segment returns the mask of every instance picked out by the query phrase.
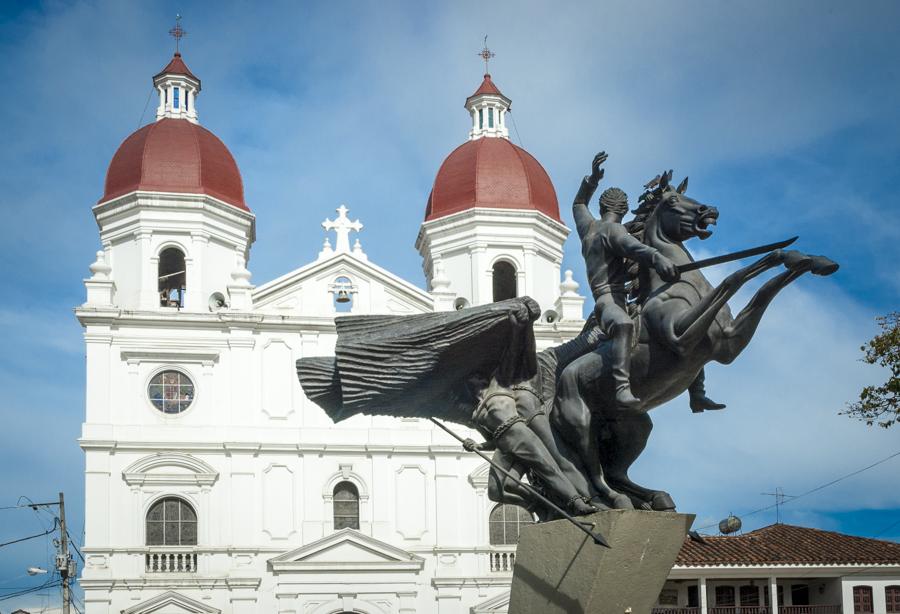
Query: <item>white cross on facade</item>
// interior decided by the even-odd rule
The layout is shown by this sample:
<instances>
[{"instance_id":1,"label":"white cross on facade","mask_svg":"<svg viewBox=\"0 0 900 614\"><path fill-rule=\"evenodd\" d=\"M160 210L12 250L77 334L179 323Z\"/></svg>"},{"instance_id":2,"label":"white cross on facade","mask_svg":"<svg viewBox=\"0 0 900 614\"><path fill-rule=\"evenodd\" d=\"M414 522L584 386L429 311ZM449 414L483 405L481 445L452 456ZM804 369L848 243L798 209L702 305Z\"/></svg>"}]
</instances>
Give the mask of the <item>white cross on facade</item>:
<instances>
[{"instance_id":1,"label":"white cross on facade","mask_svg":"<svg viewBox=\"0 0 900 614\"><path fill-rule=\"evenodd\" d=\"M338 216L335 220L326 219L322 224L324 230L334 230L336 234L336 242L334 250L336 253L351 252L349 237L351 231L355 231L359 232L363 227L359 220L351 221L346 214L348 210L343 204L336 209Z\"/></svg>"}]
</instances>

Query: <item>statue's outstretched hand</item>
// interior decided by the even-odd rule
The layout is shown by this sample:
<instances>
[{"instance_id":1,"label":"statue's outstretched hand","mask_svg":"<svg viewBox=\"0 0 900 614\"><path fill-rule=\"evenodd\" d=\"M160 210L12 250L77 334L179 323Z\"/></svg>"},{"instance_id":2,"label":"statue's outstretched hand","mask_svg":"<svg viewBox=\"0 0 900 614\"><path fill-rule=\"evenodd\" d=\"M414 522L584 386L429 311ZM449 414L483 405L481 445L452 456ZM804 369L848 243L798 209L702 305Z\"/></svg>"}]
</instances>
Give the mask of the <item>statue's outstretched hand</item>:
<instances>
[{"instance_id":1,"label":"statue's outstretched hand","mask_svg":"<svg viewBox=\"0 0 900 614\"><path fill-rule=\"evenodd\" d=\"M603 178L605 171L601 166L607 160L608 156L605 151L600 151L594 158L592 164L592 171L590 177L590 182L596 185Z\"/></svg>"},{"instance_id":2,"label":"statue's outstretched hand","mask_svg":"<svg viewBox=\"0 0 900 614\"><path fill-rule=\"evenodd\" d=\"M680 274L675 264L669 259L661 254L657 254L654 260L654 268L663 280L667 282L672 282L676 281L680 278Z\"/></svg>"},{"instance_id":3,"label":"statue's outstretched hand","mask_svg":"<svg viewBox=\"0 0 900 614\"><path fill-rule=\"evenodd\" d=\"M463 443L464 450L471 452L477 449L477 444L474 440L470 438L466 438Z\"/></svg>"}]
</instances>

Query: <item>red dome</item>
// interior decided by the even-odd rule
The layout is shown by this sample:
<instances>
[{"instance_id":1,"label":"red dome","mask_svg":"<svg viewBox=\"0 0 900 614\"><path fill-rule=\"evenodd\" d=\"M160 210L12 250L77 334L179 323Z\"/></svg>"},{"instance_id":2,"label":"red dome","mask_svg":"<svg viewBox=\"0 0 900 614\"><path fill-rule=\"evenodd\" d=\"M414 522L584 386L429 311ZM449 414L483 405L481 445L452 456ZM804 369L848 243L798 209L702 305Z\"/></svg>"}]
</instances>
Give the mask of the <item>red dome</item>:
<instances>
[{"instance_id":1,"label":"red dome","mask_svg":"<svg viewBox=\"0 0 900 614\"><path fill-rule=\"evenodd\" d=\"M523 209L539 211L556 221L561 222L555 190L547 173L537 160L526 151L504 138L483 137L465 143L453 151L442 164L438 172L427 204L425 221L429 221L475 207L506 209Z\"/></svg>"},{"instance_id":2,"label":"red dome","mask_svg":"<svg viewBox=\"0 0 900 614\"><path fill-rule=\"evenodd\" d=\"M249 212L244 200L242 179L234 158L221 140L208 130L185 119L164 118L141 128L126 138L113 157L107 172L103 202L136 190L183 193L200 193L209 195Z\"/></svg>"}]
</instances>

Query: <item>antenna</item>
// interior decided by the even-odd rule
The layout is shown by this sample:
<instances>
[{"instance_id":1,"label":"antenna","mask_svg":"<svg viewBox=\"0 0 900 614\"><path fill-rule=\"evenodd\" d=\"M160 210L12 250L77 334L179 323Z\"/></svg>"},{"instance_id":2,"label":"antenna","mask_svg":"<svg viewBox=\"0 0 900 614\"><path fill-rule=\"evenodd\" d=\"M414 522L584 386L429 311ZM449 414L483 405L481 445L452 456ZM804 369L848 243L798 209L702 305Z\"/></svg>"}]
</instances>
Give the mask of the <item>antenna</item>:
<instances>
[{"instance_id":1,"label":"antenna","mask_svg":"<svg viewBox=\"0 0 900 614\"><path fill-rule=\"evenodd\" d=\"M776 524L781 524L781 515L780 511L781 507L785 503L787 499L792 499L796 497L793 495L786 495L783 491L782 487L776 487L776 488L774 493L761 493L762 495L775 497L776 517Z\"/></svg>"}]
</instances>

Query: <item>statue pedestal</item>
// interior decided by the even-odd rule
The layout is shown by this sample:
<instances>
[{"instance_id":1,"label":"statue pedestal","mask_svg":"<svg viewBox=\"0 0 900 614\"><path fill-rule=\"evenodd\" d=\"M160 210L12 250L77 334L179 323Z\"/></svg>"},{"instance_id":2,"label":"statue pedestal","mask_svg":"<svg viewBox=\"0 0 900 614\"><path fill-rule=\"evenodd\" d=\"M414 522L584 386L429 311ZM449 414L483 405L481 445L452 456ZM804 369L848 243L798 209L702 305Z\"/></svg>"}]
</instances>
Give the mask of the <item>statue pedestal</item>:
<instances>
[{"instance_id":1,"label":"statue pedestal","mask_svg":"<svg viewBox=\"0 0 900 614\"><path fill-rule=\"evenodd\" d=\"M509 614L649 614L675 561L695 516L685 514L631 510L607 510L580 519L595 524L595 529L607 539L612 548L596 545L591 539L565 519L527 526L522 529L518 545L511 590Z\"/></svg>"}]
</instances>

